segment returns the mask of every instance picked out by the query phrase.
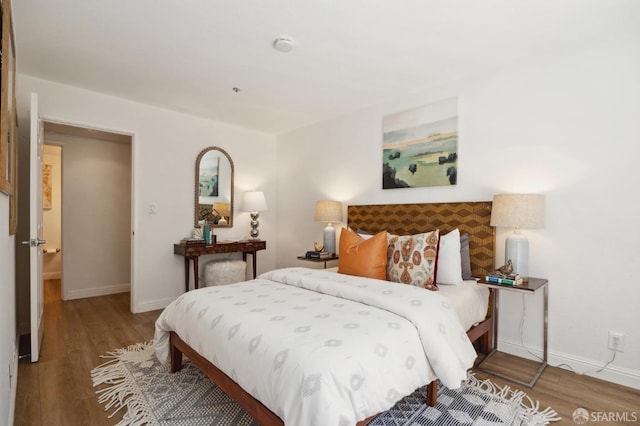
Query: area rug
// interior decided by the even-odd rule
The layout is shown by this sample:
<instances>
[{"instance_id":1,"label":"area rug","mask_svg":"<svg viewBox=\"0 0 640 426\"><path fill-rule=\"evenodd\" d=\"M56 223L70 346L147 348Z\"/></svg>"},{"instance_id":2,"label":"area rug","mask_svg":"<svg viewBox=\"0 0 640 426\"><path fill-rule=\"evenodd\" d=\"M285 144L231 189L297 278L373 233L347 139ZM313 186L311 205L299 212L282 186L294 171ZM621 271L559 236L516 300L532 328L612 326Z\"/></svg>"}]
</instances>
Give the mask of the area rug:
<instances>
[{"instance_id":1,"label":"area rug","mask_svg":"<svg viewBox=\"0 0 640 426\"><path fill-rule=\"evenodd\" d=\"M94 387L98 387L98 400L110 414L110 418L125 409L124 416L117 426L157 425L162 426L192 426L200 425L231 426L258 425L247 413L216 386L196 367L186 359L182 371L173 374L158 362L151 343L140 343L126 348L118 349L103 356L110 360L95 368L91 374ZM452 390L439 386L437 407L425 406L426 387L417 390L397 403L392 409L379 415L368 424L373 426L448 425L518 425L537 426L561 419L552 408L542 409L523 392L511 389L507 386L500 388L488 380L480 381L472 373L460 389Z\"/></svg>"}]
</instances>

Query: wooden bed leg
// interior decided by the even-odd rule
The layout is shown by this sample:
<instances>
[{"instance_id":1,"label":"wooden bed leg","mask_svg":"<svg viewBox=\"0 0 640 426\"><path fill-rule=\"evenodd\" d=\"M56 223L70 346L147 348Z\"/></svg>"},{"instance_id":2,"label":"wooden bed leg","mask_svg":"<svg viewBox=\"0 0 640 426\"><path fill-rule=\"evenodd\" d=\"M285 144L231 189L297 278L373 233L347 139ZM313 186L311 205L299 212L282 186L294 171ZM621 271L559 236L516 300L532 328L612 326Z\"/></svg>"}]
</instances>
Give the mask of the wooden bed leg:
<instances>
[{"instance_id":1,"label":"wooden bed leg","mask_svg":"<svg viewBox=\"0 0 640 426\"><path fill-rule=\"evenodd\" d=\"M489 330L479 337L479 351L484 354L488 354L492 351L493 347L493 318L490 318L491 324Z\"/></svg>"},{"instance_id":2,"label":"wooden bed leg","mask_svg":"<svg viewBox=\"0 0 640 426\"><path fill-rule=\"evenodd\" d=\"M426 402L426 404L434 408L437 404L438 382L437 378L435 379L427 385Z\"/></svg>"},{"instance_id":3,"label":"wooden bed leg","mask_svg":"<svg viewBox=\"0 0 640 426\"><path fill-rule=\"evenodd\" d=\"M182 368L182 353L176 346L172 345L171 346L170 352L171 364L171 372L174 373L180 371Z\"/></svg>"}]
</instances>

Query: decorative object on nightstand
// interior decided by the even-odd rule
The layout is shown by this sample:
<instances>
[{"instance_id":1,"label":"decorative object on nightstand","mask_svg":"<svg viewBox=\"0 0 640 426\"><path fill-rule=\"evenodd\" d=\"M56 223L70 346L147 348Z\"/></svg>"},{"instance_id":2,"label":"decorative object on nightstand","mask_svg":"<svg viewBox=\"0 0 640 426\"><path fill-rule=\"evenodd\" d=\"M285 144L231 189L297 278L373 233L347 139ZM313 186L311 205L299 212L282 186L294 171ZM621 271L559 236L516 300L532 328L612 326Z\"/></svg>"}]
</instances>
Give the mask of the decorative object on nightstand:
<instances>
[{"instance_id":1,"label":"decorative object on nightstand","mask_svg":"<svg viewBox=\"0 0 640 426\"><path fill-rule=\"evenodd\" d=\"M521 228L543 228L545 224L545 196L540 194L496 194L493 199L490 225L496 227L509 227L514 228L514 232L505 240L505 262L512 261L513 265L513 272L519 274L525 281L529 276L529 241L520 231Z\"/></svg>"},{"instance_id":2,"label":"decorative object on nightstand","mask_svg":"<svg viewBox=\"0 0 640 426\"><path fill-rule=\"evenodd\" d=\"M342 203L338 201L321 200L316 202L315 221L327 222L327 226L324 228L323 241L324 251L331 253L336 253L336 232L332 225L332 222L340 222L343 220L342 207Z\"/></svg>"},{"instance_id":3,"label":"decorative object on nightstand","mask_svg":"<svg viewBox=\"0 0 640 426\"><path fill-rule=\"evenodd\" d=\"M314 250L319 252L323 250L324 246L322 243L314 242Z\"/></svg>"},{"instance_id":4,"label":"decorative object on nightstand","mask_svg":"<svg viewBox=\"0 0 640 426\"><path fill-rule=\"evenodd\" d=\"M259 191L249 191L244 194L243 205L243 211L247 211L250 212L251 219L250 224L251 228L250 235L251 239L258 239L259 232L258 228L259 224L259 211L266 211L267 207L266 200L263 192Z\"/></svg>"},{"instance_id":5,"label":"decorative object on nightstand","mask_svg":"<svg viewBox=\"0 0 640 426\"><path fill-rule=\"evenodd\" d=\"M506 264L496 269L496 273L497 272L504 275L509 275L513 273L513 264L511 259L509 257Z\"/></svg>"}]
</instances>

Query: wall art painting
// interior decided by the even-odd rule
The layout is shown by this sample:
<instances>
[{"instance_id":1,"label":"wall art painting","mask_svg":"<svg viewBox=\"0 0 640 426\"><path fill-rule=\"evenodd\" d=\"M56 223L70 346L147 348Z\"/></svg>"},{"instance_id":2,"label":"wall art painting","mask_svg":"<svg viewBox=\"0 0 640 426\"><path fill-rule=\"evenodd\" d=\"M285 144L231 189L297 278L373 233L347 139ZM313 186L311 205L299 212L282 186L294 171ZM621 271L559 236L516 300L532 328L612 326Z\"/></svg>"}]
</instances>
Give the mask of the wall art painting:
<instances>
[{"instance_id":1,"label":"wall art painting","mask_svg":"<svg viewBox=\"0 0 640 426\"><path fill-rule=\"evenodd\" d=\"M457 98L451 98L410 110L385 116L383 120L383 162L382 185L383 189L456 185L458 168L458 127Z\"/></svg>"},{"instance_id":2,"label":"wall art painting","mask_svg":"<svg viewBox=\"0 0 640 426\"><path fill-rule=\"evenodd\" d=\"M219 157L216 156L212 158L203 158L200 163L199 182L199 197L218 197Z\"/></svg>"},{"instance_id":3,"label":"wall art painting","mask_svg":"<svg viewBox=\"0 0 640 426\"><path fill-rule=\"evenodd\" d=\"M42 191L43 198L42 203L42 207L44 210L48 210L52 208L52 165L48 164L43 164L42 177Z\"/></svg>"}]
</instances>

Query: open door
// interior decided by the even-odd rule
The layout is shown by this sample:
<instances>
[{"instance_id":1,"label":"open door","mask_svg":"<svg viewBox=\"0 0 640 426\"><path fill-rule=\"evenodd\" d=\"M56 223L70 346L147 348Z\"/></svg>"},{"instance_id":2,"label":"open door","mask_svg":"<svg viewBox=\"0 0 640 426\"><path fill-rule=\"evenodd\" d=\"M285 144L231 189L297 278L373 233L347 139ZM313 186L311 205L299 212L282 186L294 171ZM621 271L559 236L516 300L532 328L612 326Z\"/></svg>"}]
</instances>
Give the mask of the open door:
<instances>
[{"instance_id":1,"label":"open door","mask_svg":"<svg viewBox=\"0 0 640 426\"><path fill-rule=\"evenodd\" d=\"M43 286L42 263L42 250L41 245L46 242L42 239L43 234L42 193L43 137L43 126L39 116L38 107L38 97L36 93L31 93L30 152L30 234L29 241L22 242L30 245L30 320L31 342L31 362L38 362L43 333Z\"/></svg>"}]
</instances>

